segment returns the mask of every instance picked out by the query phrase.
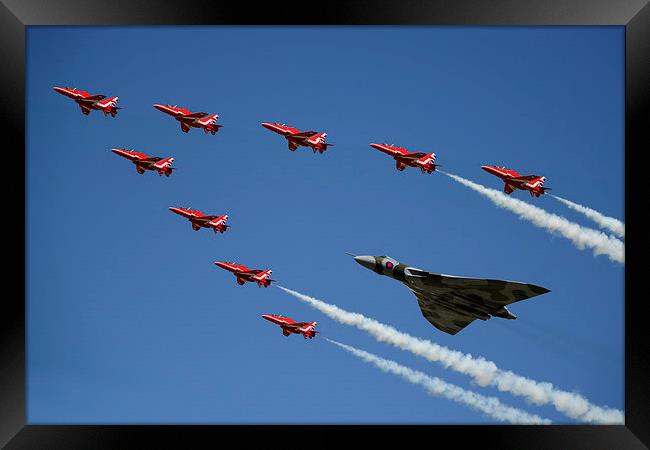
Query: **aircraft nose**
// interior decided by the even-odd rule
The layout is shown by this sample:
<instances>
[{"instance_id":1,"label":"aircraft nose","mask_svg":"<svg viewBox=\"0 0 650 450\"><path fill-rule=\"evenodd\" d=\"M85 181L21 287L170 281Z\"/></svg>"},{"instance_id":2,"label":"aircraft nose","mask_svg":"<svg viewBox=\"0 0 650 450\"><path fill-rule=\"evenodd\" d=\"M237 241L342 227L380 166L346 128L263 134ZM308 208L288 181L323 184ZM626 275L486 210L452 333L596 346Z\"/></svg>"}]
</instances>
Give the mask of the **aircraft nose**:
<instances>
[{"instance_id":1,"label":"aircraft nose","mask_svg":"<svg viewBox=\"0 0 650 450\"><path fill-rule=\"evenodd\" d=\"M219 267L223 268L227 268L226 267L224 262L216 261L213 263Z\"/></svg>"},{"instance_id":2,"label":"aircraft nose","mask_svg":"<svg viewBox=\"0 0 650 450\"><path fill-rule=\"evenodd\" d=\"M370 270L374 270L376 265L375 258L372 256L367 256L363 255L361 256L356 256L354 257L355 261L364 267Z\"/></svg>"},{"instance_id":3,"label":"aircraft nose","mask_svg":"<svg viewBox=\"0 0 650 450\"><path fill-rule=\"evenodd\" d=\"M165 112L165 108L164 105L159 104L155 104L152 106L160 111Z\"/></svg>"},{"instance_id":4,"label":"aircraft nose","mask_svg":"<svg viewBox=\"0 0 650 450\"><path fill-rule=\"evenodd\" d=\"M371 143L370 146L376 149L379 149L379 144L373 143Z\"/></svg>"},{"instance_id":5,"label":"aircraft nose","mask_svg":"<svg viewBox=\"0 0 650 450\"><path fill-rule=\"evenodd\" d=\"M265 319L270 321L272 320L272 316L268 315L262 315L261 317Z\"/></svg>"},{"instance_id":6,"label":"aircraft nose","mask_svg":"<svg viewBox=\"0 0 650 450\"><path fill-rule=\"evenodd\" d=\"M59 93L62 93L64 90L62 88L58 87L54 87L53 90Z\"/></svg>"},{"instance_id":7,"label":"aircraft nose","mask_svg":"<svg viewBox=\"0 0 650 450\"><path fill-rule=\"evenodd\" d=\"M273 130L272 124L266 122L262 122L264 123L261 123L262 126L270 130Z\"/></svg>"}]
</instances>

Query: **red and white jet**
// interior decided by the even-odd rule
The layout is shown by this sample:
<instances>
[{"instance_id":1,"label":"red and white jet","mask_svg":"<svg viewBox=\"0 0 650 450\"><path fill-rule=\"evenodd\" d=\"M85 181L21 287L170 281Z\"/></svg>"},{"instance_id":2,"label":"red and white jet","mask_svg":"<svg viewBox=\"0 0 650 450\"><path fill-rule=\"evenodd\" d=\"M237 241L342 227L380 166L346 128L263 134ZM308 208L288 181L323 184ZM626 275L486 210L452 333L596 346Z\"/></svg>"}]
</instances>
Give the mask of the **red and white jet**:
<instances>
[{"instance_id":1,"label":"red and white jet","mask_svg":"<svg viewBox=\"0 0 650 450\"><path fill-rule=\"evenodd\" d=\"M245 266L232 262L221 262L217 261L213 263L222 268L231 272L236 276L236 280L239 285L243 285L246 282L254 282L258 284L258 287L267 287L274 281L270 277L273 270L260 270L256 269L252 270Z\"/></svg>"},{"instance_id":2,"label":"red and white jet","mask_svg":"<svg viewBox=\"0 0 650 450\"><path fill-rule=\"evenodd\" d=\"M215 234L219 232L223 234L230 226L225 224L229 217L228 215L206 215L199 211L186 208L174 207L170 207L169 210L186 218L190 221L194 230L198 231L201 227L206 228L212 228Z\"/></svg>"},{"instance_id":3,"label":"red and white jet","mask_svg":"<svg viewBox=\"0 0 650 450\"><path fill-rule=\"evenodd\" d=\"M297 334L302 334L305 340L306 338L312 339L319 332L315 330L316 322L296 322L290 318L279 315L262 315L261 317L280 326L285 337L288 336L292 333Z\"/></svg>"},{"instance_id":4,"label":"red and white jet","mask_svg":"<svg viewBox=\"0 0 650 450\"><path fill-rule=\"evenodd\" d=\"M552 188L543 187L546 180L545 176L532 175L522 176L513 170L506 169L505 167L487 166L481 166L481 168L487 172L500 178L505 182L504 188L504 192L509 195L516 189L529 191L531 196L539 197L541 195L547 190L551 190Z\"/></svg>"},{"instance_id":5,"label":"red and white jet","mask_svg":"<svg viewBox=\"0 0 650 450\"><path fill-rule=\"evenodd\" d=\"M80 107L83 114L88 115L93 110L99 110L103 112L106 117L109 113L114 118L117 114L117 110L123 108L116 106L119 99L118 97L113 97L107 99L105 95L92 95L85 91L74 88L70 88L54 87L53 90L74 100Z\"/></svg>"},{"instance_id":6,"label":"red and white jet","mask_svg":"<svg viewBox=\"0 0 650 450\"><path fill-rule=\"evenodd\" d=\"M182 131L188 133L191 127L198 128L202 128L206 134L209 132L213 134L216 134L221 126L216 123L219 116L216 114L209 114L205 112L192 112L186 109L175 106L159 104L155 104L153 106L160 111L170 115L179 121Z\"/></svg>"},{"instance_id":7,"label":"red and white jet","mask_svg":"<svg viewBox=\"0 0 650 450\"><path fill-rule=\"evenodd\" d=\"M124 149L112 149L112 152L127 159L131 160L134 164L138 173L143 174L148 170L158 172L160 176L164 175L170 176L173 170L177 170L171 166L174 161L173 157L162 158L160 157L151 157L143 153Z\"/></svg>"},{"instance_id":8,"label":"red and white jet","mask_svg":"<svg viewBox=\"0 0 650 450\"><path fill-rule=\"evenodd\" d=\"M318 133L315 131L309 131L301 132L296 128L284 124L274 123L269 123L263 122L262 126L272 131L285 137L288 143L288 147L291 151L295 151L300 146L310 147L314 153L319 152L321 154L325 152L329 146L333 146L334 145L325 143L325 138L327 137L327 133Z\"/></svg>"},{"instance_id":9,"label":"red and white jet","mask_svg":"<svg viewBox=\"0 0 650 450\"><path fill-rule=\"evenodd\" d=\"M403 148L392 145L371 143L370 146L382 152L391 156L395 159L397 170L402 171L404 170L406 166L417 167L421 169L422 173L431 173L436 170L437 164L434 164L436 157L435 153L411 152Z\"/></svg>"}]
</instances>

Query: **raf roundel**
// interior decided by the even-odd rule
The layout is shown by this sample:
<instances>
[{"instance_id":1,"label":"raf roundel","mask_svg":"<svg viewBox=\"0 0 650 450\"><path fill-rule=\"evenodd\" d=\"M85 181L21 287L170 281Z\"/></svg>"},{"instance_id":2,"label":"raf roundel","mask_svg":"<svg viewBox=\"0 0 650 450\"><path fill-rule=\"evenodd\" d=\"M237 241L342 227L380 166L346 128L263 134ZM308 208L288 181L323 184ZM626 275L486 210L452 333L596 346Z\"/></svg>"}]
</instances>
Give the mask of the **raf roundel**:
<instances>
[{"instance_id":1,"label":"raf roundel","mask_svg":"<svg viewBox=\"0 0 650 450\"><path fill-rule=\"evenodd\" d=\"M387 261L385 265L386 268L390 270L393 269L394 265L393 262L389 261Z\"/></svg>"}]
</instances>

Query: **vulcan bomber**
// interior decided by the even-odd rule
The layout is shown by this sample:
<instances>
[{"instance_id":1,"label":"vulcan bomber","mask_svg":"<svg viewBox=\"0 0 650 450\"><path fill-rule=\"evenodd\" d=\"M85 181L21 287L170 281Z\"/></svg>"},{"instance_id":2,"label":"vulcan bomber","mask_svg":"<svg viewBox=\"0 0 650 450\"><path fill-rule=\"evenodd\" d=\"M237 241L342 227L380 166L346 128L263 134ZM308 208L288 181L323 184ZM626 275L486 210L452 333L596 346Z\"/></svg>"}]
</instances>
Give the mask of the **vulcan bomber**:
<instances>
[{"instance_id":1,"label":"vulcan bomber","mask_svg":"<svg viewBox=\"0 0 650 450\"><path fill-rule=\"evenodd\" d=\"M364 267L380 275L384 275L400 281L416 295L423 316L434 326L445 333L454 335L477 319L487 320L494 316L505 319L517 319L507 308L507 305L550 292L546 288L526 283L490 279L468 278L429 272L403 264L388 256L354 256L355 261Z\"/></svg>"}]
</instances>

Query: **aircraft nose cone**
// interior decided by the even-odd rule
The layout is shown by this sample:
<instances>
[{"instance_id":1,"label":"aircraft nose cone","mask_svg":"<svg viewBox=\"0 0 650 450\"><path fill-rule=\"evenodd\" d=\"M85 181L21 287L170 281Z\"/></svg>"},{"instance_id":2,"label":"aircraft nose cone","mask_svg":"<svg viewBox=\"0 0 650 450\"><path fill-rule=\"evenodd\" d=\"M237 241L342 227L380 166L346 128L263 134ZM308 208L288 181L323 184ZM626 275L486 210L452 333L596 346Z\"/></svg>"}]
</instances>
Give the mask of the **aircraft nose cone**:
<instances>
[{"instance_id":1,"label":"aircraft nose cone","mask_svg":"<svg viewBox=\"0 0 650 450\"><path fill-rule=\"evenodd\" d=\"M268 315L262 315L261 317L265 319L270 321L272 320L272 316Z\"/></svg>"},{"instance_id":2,"label":"aircraft nose cone","mask_svg":"<svg viewBox=\"0 0 650 450\"><path fill-rule=\"evenodd\" d=\"M371 143L370 146L376 149L379 149L379 144Z\"/></svg>"},{"instance_id":3,"label":"aircraft nose cone","mask_svg":"<svg viewBox=\"0 0 650 450\"><path fill-rule=\"evenodd\" d=\"M53 90L57 92L62 93L63 91L63 89L59 87L54 87Z\"/></svg>"},{"instance_id":4,"label":"aircraft nose cone","mask_svg":"<svg viewBox=\"0 0 650 450\"><path fill-rule=\"evenodd\" d=\"M375 258L372 256L358 256L354 257L355 261L364 267L370 270L374 270L376 264L375 262Z\"/></svg>"},{"instance_id":5,"label":"aircraft nose cone","mask_svg":"<svg viewBox=\"0 0 650 450\"><path fill-rule=\"evenodd\" d=\"M271 130L273 129L272 125L269 123L264 122L260 124L263 126L263 127L268 129Z\"/></svg>"},{"instance_id":6,"label":"aircraft nose cone","mask_svg":"<svg viewBox=\"0 0 650 450\"><path fill-rule=\"evenodd\" d=\"M155 104L152 106L160 111L165 112L165 107L163 105L159 104Z\"/></svg>"}]
</instances>

